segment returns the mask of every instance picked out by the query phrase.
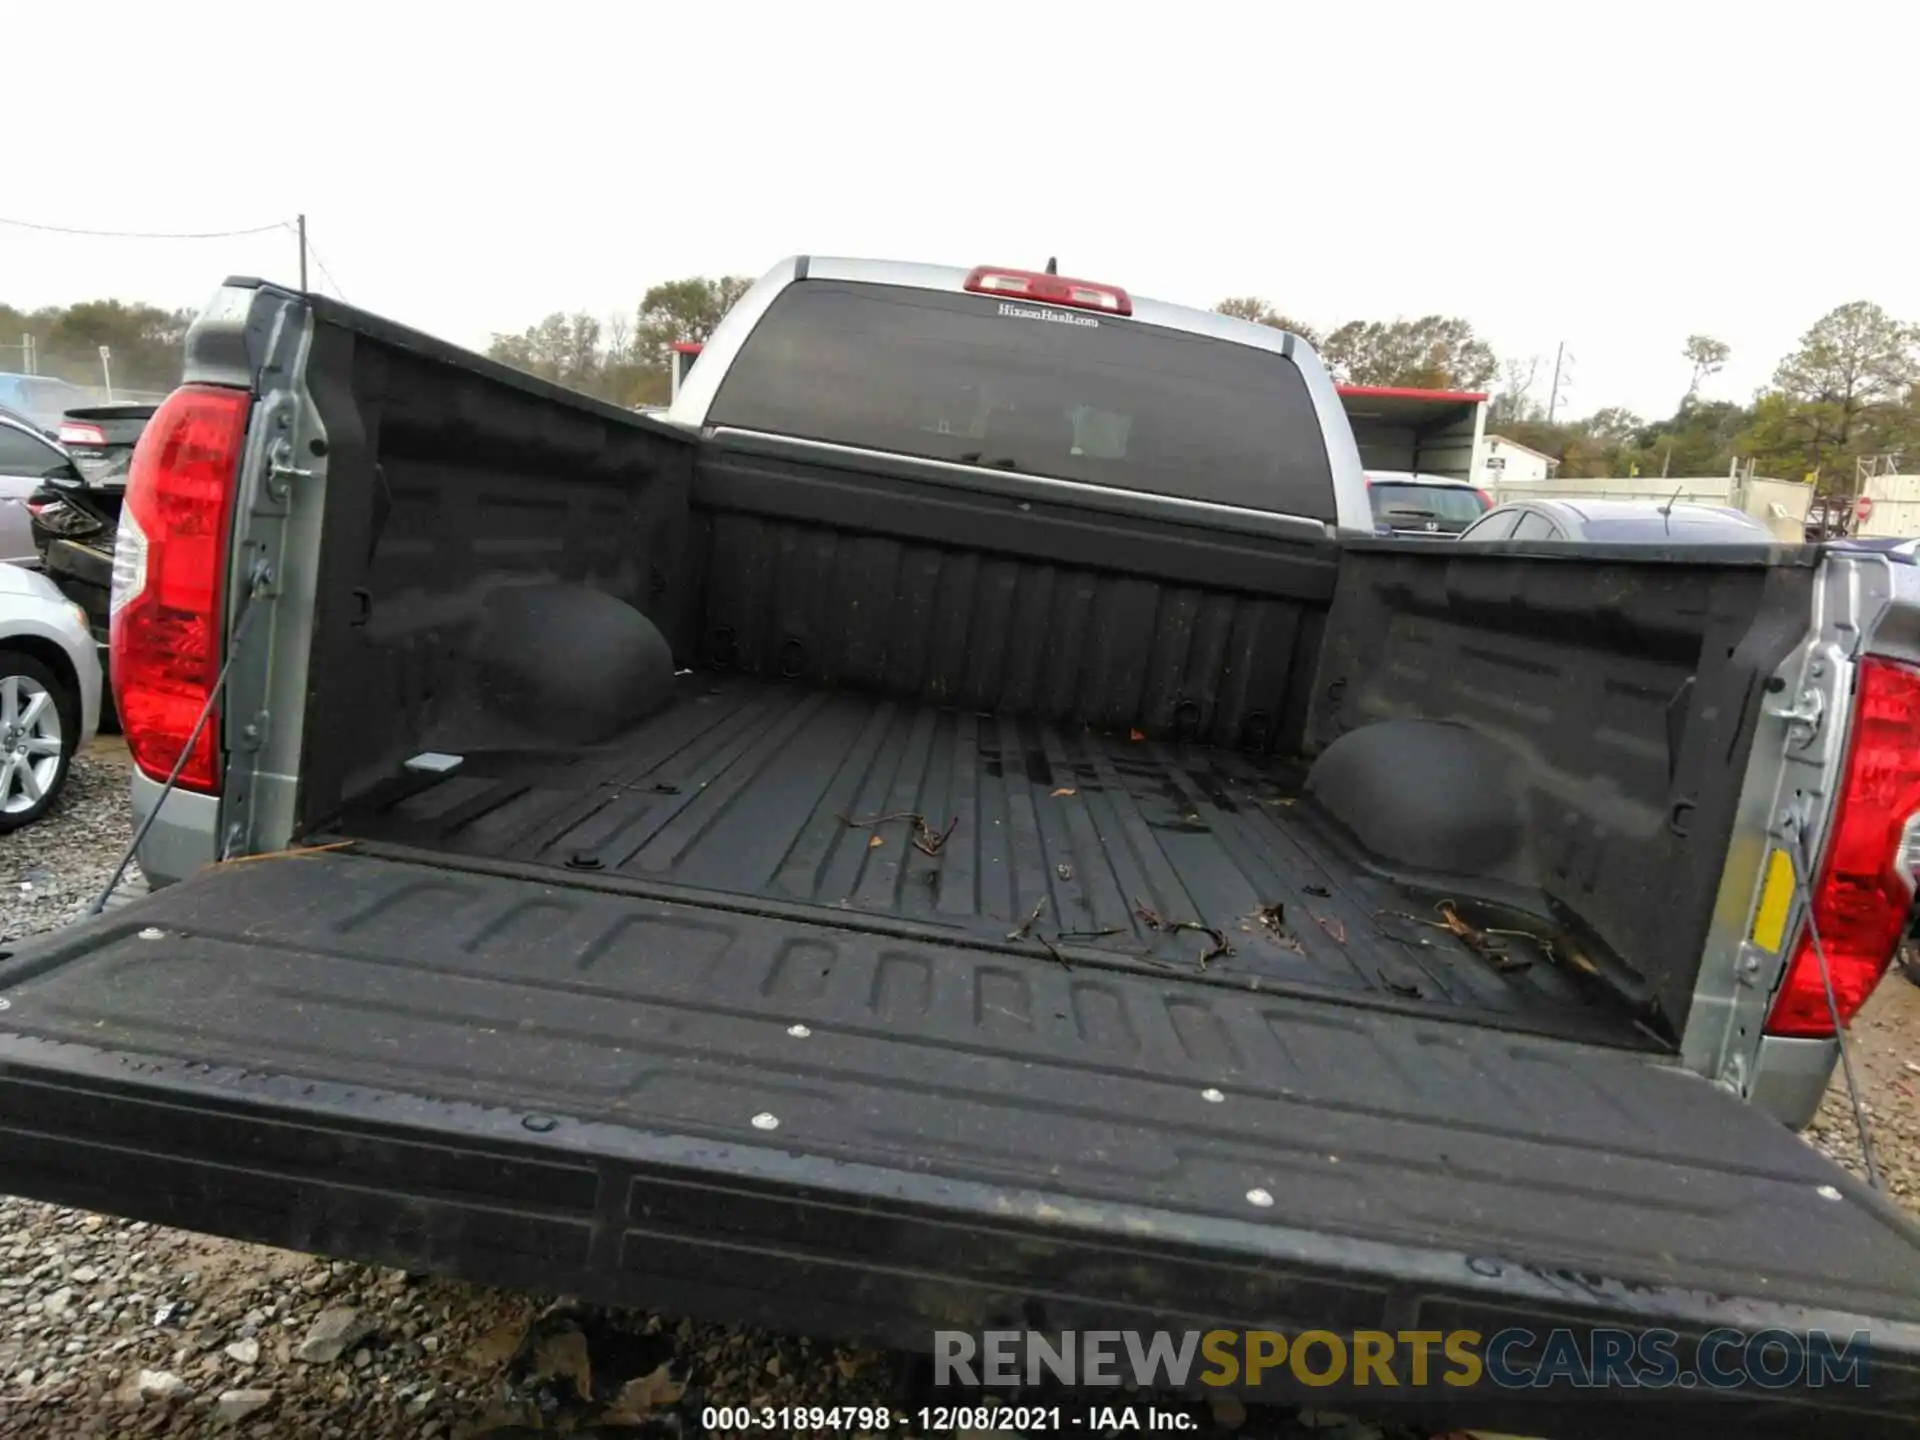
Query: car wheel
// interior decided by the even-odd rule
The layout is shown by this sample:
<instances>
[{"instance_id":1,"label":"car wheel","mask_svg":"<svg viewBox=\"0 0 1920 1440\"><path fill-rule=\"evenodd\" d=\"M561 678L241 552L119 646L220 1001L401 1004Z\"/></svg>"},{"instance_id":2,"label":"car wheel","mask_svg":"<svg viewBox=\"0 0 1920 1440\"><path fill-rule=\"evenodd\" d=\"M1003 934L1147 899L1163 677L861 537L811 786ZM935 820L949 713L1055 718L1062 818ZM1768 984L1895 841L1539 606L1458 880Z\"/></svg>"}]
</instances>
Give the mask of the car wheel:
<instances>
[{"instance_id":1,"label":"car wheel","mask_svg":"<svg viewBox=\"0 0 1920 1440\"><path fill-rule=\"evenodd\" d=\"M0 650L0 833L15 830L40 818L52 806L67 778L79 730L78 704L67 687L47 666L31 656Z\"/></svg>"}]
</instances>

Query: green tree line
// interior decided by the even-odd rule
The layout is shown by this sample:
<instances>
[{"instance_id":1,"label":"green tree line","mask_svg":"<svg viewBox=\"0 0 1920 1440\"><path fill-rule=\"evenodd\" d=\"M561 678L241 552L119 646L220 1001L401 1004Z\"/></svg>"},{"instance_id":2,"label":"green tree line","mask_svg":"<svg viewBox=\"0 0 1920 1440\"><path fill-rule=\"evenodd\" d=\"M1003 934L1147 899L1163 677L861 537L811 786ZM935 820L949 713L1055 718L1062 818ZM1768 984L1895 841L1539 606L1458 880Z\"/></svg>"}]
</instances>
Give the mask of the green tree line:
<instances>
[{"instance_id":1,"label":"green tree line","mask_svg":"<svg viewBox=\"0 0 1920 1440\"><path fill-rule=\"evenodd\" d=\"M704 342L752 282L739 276L714 279L695 277L659 284L648 290L631 316L617 312L603 320L585 312L555 312L518 334L495 333L488 351L492 357L525 371L623 406L666 403L669 392L671 347L677 343Z\"/></svg>"},{"instance_id":2,"label":"green tree line","mask_svg":"<svg viewBox=\"0 0 1920 1440\"><path fill-rule=\"evenodd\" d=\"M1777 367L1771 383L1747 403L1703 399L1700 390L1730 359L1730 347L1709 335L1688 335L1680 352L1690 365L1690 383L1669 416L1652 420L1613 406L1581 418L1547 421L1539 362L1501 359L1466 319L1438 314L1390 320L1351 320L1323 333L1257 297L1233 297L1214 307L1221 313L1291 331L1310 341L1343 383L1491 392L1490 422L1501 434L1556 458L1566 478L1637 474L1706 475L1749 461L1759 473L1792 479L1814 476L1823 491L1849 492L1858 458L1920 452L1920 331L1867 301L1844 304L1819 319ZM631 316L555 313L521 333L495 335L489 352L507 363L624 405L666 402L670 348L675 342L704 341L749 284L745 279L695 277L652 287Z\"/></svg>"},{"instance_id":3,"label":"green tree line","mask_svg":"<svg viewBox=\"0 0 1920 1440\"><path fill-rule=\"evenodd\" d=\"M1562 476L1719 474L1736 462L1781 479L1814 476L1822 491L1851 492L1857 460L1894 455L1920 464L1920 329L1866 300L1841 305L1815 321L1750 402L1704 399L1701 389L1730 359L1729 347L1709 335L1689 335L1679 351L1690 365L1690 382L1668 417L1648 419L1614 406L1574 419L1547 421L1540 362L1499 356L1465 318L1434 315L1388 320L1352 320L1322 333L1255 296L1220 301L1219 312L1291 331L1315 345L1336 377L1346 383L1491 391L1490 427L1560 461ZM651 287L630 314L555 313L519 333L493 335L488 353L510 365L625 406L666 403L672 345L705 341L751 282L741 277L688 277ZM30 344L37 371L86 385L100 384L99 346L110 346L115 389L164 391L179 380L182 342L194 313L109 298L26 311L0 302L0 371L21 370Z\"/></svg>"},{"instance_id":4,"label":"green tree line","mask_svg":"<svg viewBox=\"0 0 1920 1440\"><path fill-rule=\"evenodd\" d=\"M1669 417L1649 420L1620 407L1603 408L1584 418L1548 421L1537 360L1500 359L1465 319L1435 315L1389 321L1351 321L1322 334L1256 297L1220 301L1218 312L1297 333L1313 344L1342 383L1493 392L1489 427L1560 462L1561 477L1722 474L1734 463L1751 463L1759 474L1796 480L1813 477L1822 493L1851 493L1857 463L1863 459L1920 455L1920 329L1866 300L1843 304L1816 320L1750 403L1702 399L1701 388L1731 357L1730 347L1710 335L1689 335L1679 353L1691 364L1691 381Z\"/></svg>"},{"instance_id":5,"label":"green tree line","mask_svg":"<svg viewBox=\"0 0 1920 1440\"><path fill-rule=\"evenodd\" d=\"M192 310L165 310L146 304L103 299L25 311L0 302L0 372L23 372L31 354L34 371L82 385L99 387L103 380L99 347L109 346L112 382L116 389L166 391L179 382L182 363L182 342L193 315Z\"/></svg>"}]
</instances>

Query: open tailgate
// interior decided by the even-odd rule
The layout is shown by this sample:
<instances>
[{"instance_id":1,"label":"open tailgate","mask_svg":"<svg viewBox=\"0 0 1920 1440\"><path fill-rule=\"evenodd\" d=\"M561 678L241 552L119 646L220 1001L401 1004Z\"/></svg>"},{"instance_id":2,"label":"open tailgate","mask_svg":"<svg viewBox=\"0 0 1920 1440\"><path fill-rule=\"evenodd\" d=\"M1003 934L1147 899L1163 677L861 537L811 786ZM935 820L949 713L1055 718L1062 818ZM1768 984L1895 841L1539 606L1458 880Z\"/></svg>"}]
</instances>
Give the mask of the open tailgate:
<instances>
[{"instance_id":1,"label":"open tailgate","mask_svg":"<svg viewBox=\"0 0 1920 1440\"><path fill-rule=\"evenodd\" d=\"M1872 1332L1872 1386L1743 1392L1713 1417L1760 1434L1893 1434L1920 1412L1920 1231L1773 1121L1696 1078L1635 1055L1398 1015L988 948L849 915L844 926L661 896L614 878L583 889L356 855L324 854L232 863L17 951L0 972L0 1184L18 1194L261 1242L532 1289L927 1348L933 1328L1332 1328L1670 1327L1691 1338L1719 1325ZM1643 1393L1620 1412L1627 1429L1665 1405L1698 1418L1697 1391ZM1510 1397L1475 1392L1496 1420Z\"/></svg>"}]
</instances>

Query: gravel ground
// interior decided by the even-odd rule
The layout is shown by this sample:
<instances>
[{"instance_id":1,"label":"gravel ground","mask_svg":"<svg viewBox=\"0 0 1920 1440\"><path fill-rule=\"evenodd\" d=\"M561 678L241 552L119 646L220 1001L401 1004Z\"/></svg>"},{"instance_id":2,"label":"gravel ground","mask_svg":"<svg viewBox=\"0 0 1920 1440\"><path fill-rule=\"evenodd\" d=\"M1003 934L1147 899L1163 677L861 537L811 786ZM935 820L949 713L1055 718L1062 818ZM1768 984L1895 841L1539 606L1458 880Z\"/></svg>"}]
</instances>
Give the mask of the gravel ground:
<instances>
[{"instance_id":1,"label":"gravel ground","mask_svg":"<svg viewBox=\"0 0 1920 1440\"><path fill-rule=\"evenodd\" d=\"M1914 1218L1920 1221L1920 984L1908 980L1895 969L1863 1008L1851 1030L1853 1059L1883 1184L1888 1193ZM1864 1174L1858 1131L1843 1083L1836 1077L1807 1136L1817 1147L1857 1175Z\"/></svg>"},{"instance_id":2,"label":"gravel ground","mask_svg":"<svg viewBox=\"0 0 1920 1440\"><path fill-rule=\"evenodd\" d=\"M127 759L123 740L102 736L88 753L78 757L56 808L35 825L0 838L0 938L13 939L57 927L79 917L104 886L131 836L127 799ZM138 864L129 864L129 880L139 881Z\"/></svg>"},{"instance_id":3,"label":"gravel ground","mask_svg":"<svg viewBox=\"0 0 1920 1440\"><path fill-rule=\"evenodd\" d=\"M703 1325L660 1315L580 1310L555 1297L533 1297L324 1260L0 1197L0 1435L63 1436L414 1436L426 1440L562 1433L655 1436L698 1435L703 1404L912 1405L915 1367L902 1356L855 1351L763 1331ZM0 840L0 934L13 939L75 918L103 883L127 835L124 751L108 740L79 760L59 812L26 832ZM1856 1030L1857 1052L1889 1189L1912 1209L1920 1204L1920 988L1894 976L1867 1007ZM1414 1432L1370 1426L1326 1414L1201 1409L1173 1400L1211 1431L1282 1440L1415 1440ZM1857 1146L1845 1102L1832 1096L1810 1138L1857 1170Z\"/></svg>"}]
</instances>

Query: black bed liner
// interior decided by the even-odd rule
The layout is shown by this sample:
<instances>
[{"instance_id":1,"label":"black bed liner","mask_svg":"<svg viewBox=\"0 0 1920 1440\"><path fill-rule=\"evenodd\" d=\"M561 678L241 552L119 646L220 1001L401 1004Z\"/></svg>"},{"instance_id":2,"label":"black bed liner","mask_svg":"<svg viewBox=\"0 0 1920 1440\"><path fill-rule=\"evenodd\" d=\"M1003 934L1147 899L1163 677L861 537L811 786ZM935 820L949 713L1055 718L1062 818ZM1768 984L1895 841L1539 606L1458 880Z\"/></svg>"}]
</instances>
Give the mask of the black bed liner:
<instances>
[{"instance_id":1,"label":"black bed liner","mask_svg":"<svg viewBox=\"0 0 1920 1440\"><path fill-rule=\"evenodd\" d=\"M0 1160L9 1191L243 1238L606 1300L926 1346L933 1323L1498 1326L1514 1322L1871 1329L1875 1391L1830 1390L1820 1407L1920 1409L1920 1237L1894 1210L1763 1115L1647 1056L1093 966L1073 969L978 949L360 856L325 854L237 862L48 939L0 966ZM1795 1404L1745 1418L1760 1433L1812 1433L1823 1413ZM1876 1422L1851 1413L1829 1431L1865 1435Z\"/></svg>"},{"instance_id":2,"label":"black bed liner","mask_svg":"<svg viewBox=\"0 0 1920 1440\"><path fill-rule=\"evenodd\" d=\"M687 674L671 707L606 747L558 754L469 754L455 776L409 775L379 790L335 823L337 833L426 855L499 862L501 872L529 877L556 868L565 878L781 913L946 938L975 945L1186 976L1216 984L1343 998L1421 1013L1470 1013L1507 1028L1651 1047L1620 1001L1523 938L1514 940L1511 966L1498 970L1436 923L1432 900L1365 874L1309 822L1298 765L1275 759L734 676Z\"/></svg>"}]
</instances>

